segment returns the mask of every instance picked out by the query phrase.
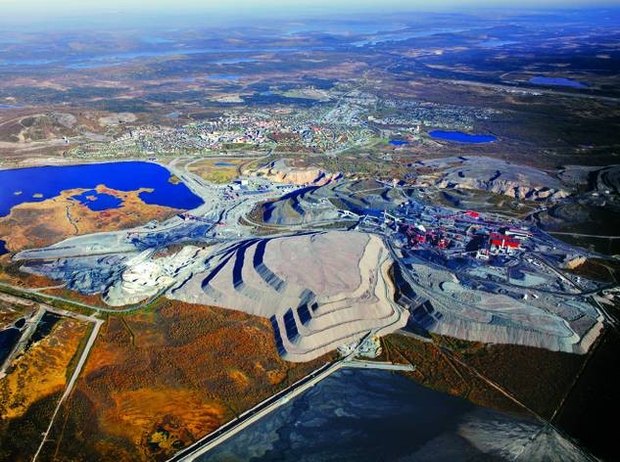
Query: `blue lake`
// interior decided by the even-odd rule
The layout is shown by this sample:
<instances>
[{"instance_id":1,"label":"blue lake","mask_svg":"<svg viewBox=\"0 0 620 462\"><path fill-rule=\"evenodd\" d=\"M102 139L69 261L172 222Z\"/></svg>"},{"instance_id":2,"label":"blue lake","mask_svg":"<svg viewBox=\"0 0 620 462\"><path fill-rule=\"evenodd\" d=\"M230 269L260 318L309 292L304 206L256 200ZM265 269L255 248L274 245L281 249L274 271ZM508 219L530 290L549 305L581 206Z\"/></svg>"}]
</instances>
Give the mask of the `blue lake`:
<instances>
[{"instance_id":1,"label":"blue lake","mask_svg":"<svg viewBox=\"0 0 620 462\"><path fill-rule=\"evenodd\" d=\"M543 423L482 408L462 399L428 389L400 375L377 370L341 370L199 458L200 462L267 461L271 462L351 461L444 461L515 460L524 450L524 460L532 460L524 449L543 428ZM565 460L561 450L548 460ZM544 441L538 455L545 456Z\"/></svg>"},{"instance_id":2,"label":"blue lake","mask_svg":"<svg viewBox=\"0 0 620 462\"><path fill-rule=\"evenodd\" d=\"M5 65L12 66L10 65L23 66L37 66L41 65L50 64L55 61L48 59L14 59L12 60L0 60L0 65Z\"/></svg>"},{"instance_id":3,"label":"blue lake","mask_svg":"<svg viewBox=\"0 0 620 462\"><path fill-rule=\"evenodd\" d=\"M557 78L538 76L530 79L529 83L536 85L549 86L558 86L579 89L589 88L586 84L575 80L564 78Z\"/></svg>"},{"instance_id":4,"label":"blue lake","mask_svg":"<svg viewBox=\"0 0 620 462\"><path fill-rule=\"evenodd\" d=\"M363 40L352 42L352 46L361 47L368 45L377 45L386 42L397 42L409 40L415 38L420 38L429 37L440 34L457 33L469 31L469 28L451 27L438 27L436 28L432 28L416 31L411 31L406 29L387 34L382 34L379 36L370 38Z\"/></svg>"},{"instance_id":5,"label":"blue lake","mask_svg":"<svg viewBox=\"0 0 620 462\"><path fill-rule=\"evenodd\" d=\"M517 44L519 42L509 40L493 39L488 39L488 40L481 42L480 45L481 46L488 48L492 48L501 47L509 45Z\"/></svg>"},{"instance_id":6,"label":"blue lake","mask_svg":"<svg viewBox=\"0 0 620 462\"><path fill-rule=\"evenodd\" d=\"M84 205L86 205L90 210L97 211L101 211L116 208L120 208L122 204L122 200L112 195L104 193L100 193L95 190L90 190L71 197L77 200Z\"/></svg>"},{"instance_id":7,"label":"blue lake","mask_svg":"<svg viewBox=\"0 0 620 462\"><path fill-rule=\"evenodd\" d=\"M208 76L208 79L213 80L230 81L234 81L239 80L241 76L236 74L212 74Z\"/></svg>"},{"instance_id":8,"label":"blue lake","mask_svg":"<svg viewBox=\"0 0 620 462\"><path fill-rule=\"evenodd\" d=\"M327 34L347 36L361 34L378 34L384 32L397 31L406 27L406 24L386 24L382 21L367 23L361 23L357 21L347 21L340 23L335 21L331 24L321 23L320 25L311 23L301 24L296 23L288 28L285 35L291 36L302 33L315 32L327 33Z\"/></svg>"},{"instance_id":9,"label":"blue lake","mask_svg":"<svg viewBox=\"0 0 620 462\"><path fill-rule=\"evenodd\" d=\"M187 210L197 207L204 202L182 183L173 184L169 181L171 176L168 170L157 164L145 162L113 162L115 163L91 164L68 166L51 166L6 170L0 170L0 217L8 215L12 207L25 202L38 202L58 196L62 191L79 188L92 190L99 185L104 185L108 188L123 191L134 191L145 187L154 191L140 193L140 198L146 203ZM103 198L104 204L109 205L109 199ZM91 205L98 201L92 201Z\"/></svg>"},{"instance_id":10,"label":"blue lake","mask_svg":"<svg viewBox=\"0 0 620 462\"><path fill-rule=\"evenodd\" d=\"M171 40L166 38L155 36L142 36L141 41L148 44L153 45L167 44L174 43L174 40Z\"/></svg>"},{"instance_id":11,"label":"blue lake","mask_svg":"<svg viewBox=\"0 0 620 462\"><path fill-rule=\"evenodd\" d=\"M446 141L470 144L482 144L494 142L498 139L492 135L487 135L469 134L457 131L452 131L434 130L429 132L429 134L432 138Z\"/></svg>"},{"instance_id":12,"label":"blue lake","mask_svg":"<svg viewBox=\"0 0 620 462\"><path fill-rule=\"evenodd\" d=\"M389 143L390 145L398 147L407 145L409 144L408 141L395 139L396 140L390 140Z\"/></svg>"},{"instance_id":13,"label":"blue lake","mask_svg":"<svg viewBox=\"0 0 620 462\"><path fill-rule=\"evenodd\" d=\"M222 59L214 61L214 64L222 64L220 65L233 64L252 63L257 62L257 60L253 58L225 58L227 59Z\"/></svg>"},{"instance_id":14,"label":"blue lake","mask_svg":"<svg viewBox=\"0 0 620 462\"><path fill-rule=\"evenodd\" d=\"M178 56L188 56L204 54L204 55L225 53L230 54L244 54L260 52L289 53L301 51L302 47L270 47L258 49L242 47L244 48L237 48L226 49L218 48L174 48L123 52L91 56L86 55L82 55L67 57L60 57L53 59L24 59L18 58L0 59L0 67L20 65L25 66L32 66L52 64L57 65L62 65L69 69L86 69L110 66L115 66L130 60ZM328 51L333 49L333 47L309 47L303 51Z\"/></svg>"},{"instance_id":15,"label":"blue lake","mask_svg":"<svg viewBox=\"0 0 620 462\"><path fill-rule=\"evenodd\" d=\"M213 165L223 167L231 167L235 166L235 164L228 162L217 162Z\"/></svg>"},{"instance_id":16,"label":"blue lake","mask_svg":"<svg viewBox=\"0 0 620 462\"><path fill-rule=\"evenodd\" d=\"M6 247L6 242L2 240L0 240L0 255L2 255L8 253L8 251Z\"/></svg>"}]
</instances>

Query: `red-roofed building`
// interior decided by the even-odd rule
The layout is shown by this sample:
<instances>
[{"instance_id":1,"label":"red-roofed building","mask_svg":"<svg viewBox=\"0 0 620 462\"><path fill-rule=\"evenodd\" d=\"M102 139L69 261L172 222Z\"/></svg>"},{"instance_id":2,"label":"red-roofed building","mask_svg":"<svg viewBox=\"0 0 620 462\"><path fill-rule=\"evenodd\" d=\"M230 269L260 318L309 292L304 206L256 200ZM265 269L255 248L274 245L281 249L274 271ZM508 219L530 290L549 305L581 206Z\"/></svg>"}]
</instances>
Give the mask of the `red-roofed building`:
<instances>
[{"instance_id":1,"label":"red-roofed building","mask_svg":"<svg viewBox=\"0 0 620 462\"><path fill-rule=\"evenodd\" d=\"M513 237L498 233L490 233L490 243L491 247L495 247L501 249L520 249L521 245L521 241Z\"/></svg>"},{"instance_id":2,"label":"red-roofed building","mask_svg":"<svg viewBox=\"0 0 620 462\"><path fill-rule=\"evenodd\" d=\"M471 218L475 219L479 219L480 215L478 212L470 210L468 210L464 213L467 215Z\"/></svg>"}]
</instances>

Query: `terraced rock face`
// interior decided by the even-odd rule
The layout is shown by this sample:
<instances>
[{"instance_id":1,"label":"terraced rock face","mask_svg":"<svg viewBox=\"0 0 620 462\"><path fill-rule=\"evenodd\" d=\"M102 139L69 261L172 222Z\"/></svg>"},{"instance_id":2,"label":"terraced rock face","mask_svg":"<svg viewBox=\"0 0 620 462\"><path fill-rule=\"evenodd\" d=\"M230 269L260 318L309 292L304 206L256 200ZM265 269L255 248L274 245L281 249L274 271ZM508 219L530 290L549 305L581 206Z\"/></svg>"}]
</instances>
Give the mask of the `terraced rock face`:
<instances>
[{"instance_id":1,"label":"terraced rock face","mask_svg":"<svg viewBox=\"0 0 620 462\"><path fill-rule=\"evenodd\" d=\"M404 190L392 188L374 180L336 181L322 187L314 186L309 186L285 195L276 200L260 206L263 223L270 225L289 225L293 226L308 225L323 225L344 219L338 212L344 210L358 215L362 214L379 216L384 210L390 211L399 205L412 199L413 190Z\"/></svg>"},{"instance_id":2,"label":"terraced rock face","mask_svg":"<svg viewBox=\"0 0 620 462\"><path fill-rule=\"evenodd\" d=\"M595 186L598 191L610 192L616 195L620 194L620 165L613 165L603 168L598 171L596 175Z\"/></svg>"},{"instance_id":3,"label":"terraced rock face","mask_svg":"<svg viewBox=\"0 0 620 462\"><path fill-rule=\"evenodd\" d=\"M412 289L420 297L429 301L411 310L410 324L433 333L477 342L523 345L565 352L582 354L587 352L601 332L603 325L601 316L591 305L582 301L563 298L541 293L540 297L522 302L508 296L475 289L463 284L454 273L419 264L411 264L407 270L414 283Z\"/></svg>"},{"instance_id":4,"label":"terraced rock face","mask_svg":"<svg viewBox=\"0 0 620 462\"><path fill-rule=\"evenodd\" d=\"M234 309L271 319L280 355L288 360L299 362L314 359L344 344L358 340L371 330L378 334L393 332L406 324L406 314L394 301L394 289L388 273L392 261L382 241L378 237L362 233L328 232L264 239L252 239L216 250L207 261L207 271L194 274L184 283L172 289L169 296L185 301Z\"/></svg>"}]
</instances>

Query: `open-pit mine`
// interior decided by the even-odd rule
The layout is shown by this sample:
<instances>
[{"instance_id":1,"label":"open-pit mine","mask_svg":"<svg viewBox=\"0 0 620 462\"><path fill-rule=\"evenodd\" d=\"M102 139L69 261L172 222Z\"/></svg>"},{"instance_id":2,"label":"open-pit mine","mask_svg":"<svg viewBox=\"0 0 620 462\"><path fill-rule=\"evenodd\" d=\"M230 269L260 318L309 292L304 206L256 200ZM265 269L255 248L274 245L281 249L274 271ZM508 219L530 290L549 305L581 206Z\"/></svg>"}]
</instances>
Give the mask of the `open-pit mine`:
<instances>
[{"instance_id":1,"label":"open-pit mine","mask_svg":"<svg viewBox=\"0 0 620 462\"><path fill-rule=\"evenodd\" d=\"M620 139L620 9L584 7L533 9L476 10L424 13L441 2L367 2L330 1L307 10L292 0L237 0L260 8L239 8L232 2L123 1L112 11L108 2L15 1L0 1L0 303L0 461L212 462L238 460L511 460L617 460L613 425L620 383L611 373L620 353Z\"/></svg>"},{"instance_id":2,"label":"open-pit mine","mask_svg":"<svg viewBox=\"0 0 620 462\"><path fill-rule=\"evenodd\" d=\"M606 286L566 272L568 261L586 261L588 252L569 246L524 222L495 215L424 205L424 187L407 187L376 181L335 180L323 185L300 186L274 183L264 177L250 176L231 184L217 185L205 182L187 170L171 170L205 202L196 209L137 228L73 237L48 247L21 251L13 257L25 272L46 276L84 294L100 294L107 311L129 311L160 296L191 303L237 310L270 319L279 353L291 362L316 358L341 346L357 342L370 332L377 336L403 329L422 336L434 333L478 342L526 345L585 354L601 332L605 313L599 308L603 299L597 295Z\"/></svg>"}]
</instances>

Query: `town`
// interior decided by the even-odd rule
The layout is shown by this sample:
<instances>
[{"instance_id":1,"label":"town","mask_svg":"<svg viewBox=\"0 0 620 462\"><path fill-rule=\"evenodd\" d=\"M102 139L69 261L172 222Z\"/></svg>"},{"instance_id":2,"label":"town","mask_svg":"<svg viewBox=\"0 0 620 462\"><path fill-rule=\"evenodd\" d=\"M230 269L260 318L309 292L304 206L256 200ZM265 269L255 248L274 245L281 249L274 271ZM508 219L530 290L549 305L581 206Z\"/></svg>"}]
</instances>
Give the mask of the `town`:
<instances>
[{"instance_id":1,"label":"town","mask_svg":"<svg viewBox=\"0 0 620 462\"><path fill-rule=\"evenodd\" d=\"M486 120L498 111L471 107L391 99L382 99L375 95L357 90L352 90L345 85L340 85L329 91L327 99L314 101L310 107L300 105L293 110L289 107L269 107L251 106L242 110L224 106L219 116L177 126L145 124L135 127L130 124L126 126L123 133L104 143L98 142L83 143L70 150L71 155L80 158L99 158L137 156L162 156L192 153L199 154L235 152L251 152L314 153L335 154L356 148L369 148L378 143L387 143L392 137L408 143L435 143L426 136L426 127L466 130L471 130L477 120ZM296 98L288 98L294 103Z\"/></svg>"}]
</instances>

